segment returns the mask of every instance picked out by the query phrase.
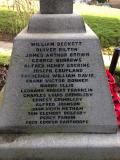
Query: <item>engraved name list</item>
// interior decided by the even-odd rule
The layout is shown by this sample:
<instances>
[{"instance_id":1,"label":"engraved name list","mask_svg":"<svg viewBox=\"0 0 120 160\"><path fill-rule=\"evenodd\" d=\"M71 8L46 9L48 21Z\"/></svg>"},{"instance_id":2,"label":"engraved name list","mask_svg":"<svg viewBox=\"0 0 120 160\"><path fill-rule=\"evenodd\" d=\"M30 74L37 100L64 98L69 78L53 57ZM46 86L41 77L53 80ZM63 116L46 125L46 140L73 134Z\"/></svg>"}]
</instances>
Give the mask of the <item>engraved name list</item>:
<instances>
[{"instance_id":1,"label":"engraved name list","mask_svg":"<svg viewBox=\"0 0 120 160\"><path fill-rule=\"evenodd\" d=\"M81 51L82 42L75 40L64 40L50 41L40 41L30 42L29 45L31 49L31 53L26 53L25 56L24 73L20 74L23 82L32 87L26 88L21 88L21 93L24 99L29 100L31 107L27 112L28 118L25 122L26 125L57 125L63 125L67 124L76 125L80 124L83 125L90 123L87 118L87 109L84 103L84 99L88 97L92 97L94 92L93 88L87 85L90 79L94 78L95 75L89 70L90 66L90 62L89 59L90 53Z\"/></svg>"}]
</instances>

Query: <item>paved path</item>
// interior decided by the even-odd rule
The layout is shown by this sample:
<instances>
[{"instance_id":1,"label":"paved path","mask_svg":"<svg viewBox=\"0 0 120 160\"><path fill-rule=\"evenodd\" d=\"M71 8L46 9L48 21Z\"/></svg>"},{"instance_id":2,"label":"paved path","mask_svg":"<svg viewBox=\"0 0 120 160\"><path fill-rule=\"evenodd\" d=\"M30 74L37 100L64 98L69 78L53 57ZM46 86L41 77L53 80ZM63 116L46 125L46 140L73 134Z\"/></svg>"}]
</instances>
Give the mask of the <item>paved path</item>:
<instances>
[{"instance_id":1,"label":"paved path","mask_svg":"<svg viewBox=\"0 0 120 160\"><path fill-rule=\"evenodd\" d=\"M103 58L105 66L110 66L112 58L112 56L108 55L110 56L106 55L103 55ZM118 62L117 66L119 66L120 68L120 56Z\"/></svg>"},{"instance_id":2,"label":"paved path","mask_svg":"<svg viewBox=\"0 0 120 160\"><path fill-rule=\"evenodd\" d=\"M2 51L6 50L4 51L8 50L12 50L12 46L13 44L9 42L0 41L0 51Z\"/></svg>"},{"instance_id":3,"label":"paved path","mask_svg":"<svg viewBox=\"0 0 120 160\"><path fill-rule=\"evenodd\" d=\"M7 51L5 50L9 51L7 50L12 51L12 46L13 44L9 42L0 41L0 51L5 51L3 50ZM103 56L104 64L107 66L109 66L111 62L112 56L104 55ZM119 57L119 61L118 64L120 68L120 59Z\"/></svg>"}]
</instances>

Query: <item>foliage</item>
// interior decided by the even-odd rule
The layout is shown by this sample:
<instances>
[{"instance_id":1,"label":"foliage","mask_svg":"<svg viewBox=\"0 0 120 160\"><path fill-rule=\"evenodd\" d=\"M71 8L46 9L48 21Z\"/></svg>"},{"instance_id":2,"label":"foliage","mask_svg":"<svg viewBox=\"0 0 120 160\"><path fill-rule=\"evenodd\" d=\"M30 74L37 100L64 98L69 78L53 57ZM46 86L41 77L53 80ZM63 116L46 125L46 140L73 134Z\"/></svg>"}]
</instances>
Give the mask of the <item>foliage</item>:
<instances>
[{"instance_id":1,"label":"foliage","mask_svg":"<svg viewBox=\"0 0 120 160\"><path fill-rule=\"evenodd\" d=\"M10 54L11 53L7 52L3 51L5 52L0 52L0 66L8 65L10 62Z\"/></svg>"},{"instance_id":2,"label":"foliage","mask_svg":"<svg viewBox=\"0 0 120 160\"><path fill-rule=\"evenodd\" d=\"M114 52L114 47L109 47L107 48L102 48L102 53L105 55L112 55Z\"/></svg>"},{"instance_id":3,"label":"foliage","mask_svg":"<svg viewBox=\"0 0 120 160\"><path fill-rule=\"evenodd\" d=\"M21 27L22 25L25 26L29 19L31 15L35 13L36 9L35 6L34 1L28 0L14 0L14 8L16 11L17 18L21 21L19 22L22 22Z\"/></svg>"},{"instance_id":4,"label":"foliage","mask_svg":"<svg viewBox=\"0 0 120 160\"><path fill-rule=\"evenodd\" d=\"M14 34L15 32L15 28L14 30L15 26L16 25L12 25L16 22L12 20L15 19L16 13L12 11L9 11L5 9L1 8L0 11L0 33L10 34Z\"/></svg>"},{"instance_id":5,"label":"foliage","mask_svg":"<svg viewBox=\"0 0 120 160\"><path fill-rule=\"evenodd\" d=\"M6 82L6 80L8 68L10 61L10 54L7 50L6 52L0 52L0 90L1 90Z\"/></svg>"},{"instance_id":6,"label":"foliage","mask_svg":"<svg viewBox=\"0 0 120 160\"><path fill-rule=\"evenodd\" d=\"M105 3L107 1L105 0L96 0L100 3Z\"/></svg>"},{"instance_id":7,"label":"foliage","mask_svg":"<svg viewBox=\"0 0 120 160\"><path fill-rule=\"evenodd\" d=\"M115 76L115 78L116 82L119 88L119 95L120 93L120 67L118 71L117 69L114 76Z\"/></svg>"},{"instance_id":8,"label":"foliage","mask_svg":"<svg viewBox=\"0 0 120 160\"><path fill-rule=\"evenodd\" d=\"M101 42L102 47L108 48L112 46L112 47L119 46L120 44L120 10L111 8L98 6L88 5L79 5L79 3L76 3L74 7L75 11L83 16L86 22L96 33L99 37ZM9 7L9 9L4 7L5 8L0 8L0 33L1 33L14 36L22 30L27 24L30 16L36 11L39 4L34 1L28 0L15 0L14 7Z\"/></svg>"},{"instance_id":9,"label":"foliage","mask_svg":"<svg viewBox=\"0 0 120 160\"><path fill-rule=\"evenodd\" d=\"M84 15L84 18L87 23L94 31L98 36L101 42L102 47L105 48L103 47L107 48L111 46L119 46L120 44L120 20L116 18L103 17L95 16Z\"/></svg>"},{"instance_id":10,"label":"foliage","mask_svg":"<svg viewBox=\"0 0 120 160\"><path fill-rule=\"evenodd\" d=\"M89 5L82 5L76 4L75 6L75 10L76 12L81 14L84 18L86 22L98 36L101 42L102 47L105 48L103 47L107 48L113 46L119 46L120 44L120 10L118 9L113 9L113 8ZM113 14L110 14L111 13Z\"/></svg>"},{"instance_id":11,"label":"foliage","mask_svg":"<svg viewBox=\"0 0 120 160\"><path fill-rule=\"evenodd\" d=\"M18 33L26 26L31 15L35 12L37 7L34 5L34 1L28 0L14 0L14 2L13 6L4 7L0 7L0 33L3 34L7 34L15 36Z\"/></svg>"},{"instance_id":12,"label":"foliage","mask_svg":"<svg viewBox=\"0 0 120 160\"><path fill-rule=\"evenodd\" d=\"M1 90L5 84L6 82L7 72L7 68L5 66L3 67L4 66L0 67L0 92Z\"/></svg>"}]
</instances>

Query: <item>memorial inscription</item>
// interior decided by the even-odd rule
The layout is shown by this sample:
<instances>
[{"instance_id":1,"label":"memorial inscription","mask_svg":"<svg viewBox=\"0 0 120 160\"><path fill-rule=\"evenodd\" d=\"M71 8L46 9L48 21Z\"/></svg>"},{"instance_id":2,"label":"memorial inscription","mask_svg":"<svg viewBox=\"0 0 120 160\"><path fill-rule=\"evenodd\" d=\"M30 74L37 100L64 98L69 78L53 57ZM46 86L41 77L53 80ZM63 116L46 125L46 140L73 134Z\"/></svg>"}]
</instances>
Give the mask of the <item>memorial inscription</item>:
<instances>
[{"instance_id":1,"label":"memorial inscription","mask_svg":"<svg viewBox=\"0 0 120 160\"><path fill-rule=\"evenodd\" d=\"M30 20L28 27L21 32L15 39L13 49L12 59L9 71L8 79L3 105L0 109L0 132L21 132L25 133L48 132L70 132L103 133L116 133L116 120L111 97L108 88L107 80L105 74L100 48L99 41L97 37L89 27L85 25L83 19L78 15L72 15L71 11L73 7L72 0L41 0L41 14L35 14ZM52 5L54 2L55 6L55 10L54 10ZM61 6L61 2L64 4L61 10ZM47 6L46 3L50 3ZM68 10L65 10L66 6Z\"/></svg>"},{"instance_id":2,"label":"memorial inscription","mask_svg":"<svg viewBox=\"0 0 120 160\"><path fill-rule=\"evenodd\" d=\"M88 97L93 97L93 89L89 87L85 87L77 86L77 83L87 83L90 79L94 78L94 74L88 71L90 64L89 60L84 60L91 55L89 52L81 52L81 48L82 42L73 40L69 41L37 42L32 42L29 44L33 52L25 54L25 62L29 62L24 64L24 75L22 72L21 77L26 85L31 83L35 83L40 88L25 88L21 89L22 97L27 100L31 99L33 103L33 106L29 112L28 110L28 114L31 120L24 122L28 125L44 124L57 124L55 125L62 124L88 124L88 120L86 116L86 107L82 103L83 98ZM34 117L39 116L38 120L34 122ZM33 73L28 73L30 69Z\"/></svg>"}]
</instances>

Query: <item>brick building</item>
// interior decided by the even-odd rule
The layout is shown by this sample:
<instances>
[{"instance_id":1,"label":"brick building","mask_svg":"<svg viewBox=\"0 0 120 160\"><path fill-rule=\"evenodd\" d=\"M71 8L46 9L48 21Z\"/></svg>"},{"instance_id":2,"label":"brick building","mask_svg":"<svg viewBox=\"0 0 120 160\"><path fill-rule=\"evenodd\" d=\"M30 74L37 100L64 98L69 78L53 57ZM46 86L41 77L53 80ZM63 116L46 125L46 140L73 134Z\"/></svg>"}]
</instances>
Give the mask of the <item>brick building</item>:
<instances>
[{"instance_id":1,"label":"brick building","mask_svg":"<svg viewBox=\"0 0 120 160\"><path fill-rule=\"evenodd\" d=\"M112 6L112 7L116 8L120 8L120 0L108 0L108 1Z\"/></svg>"}]
</instances>

